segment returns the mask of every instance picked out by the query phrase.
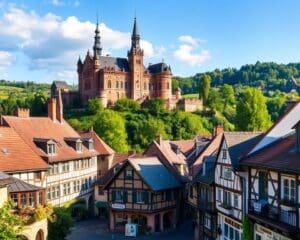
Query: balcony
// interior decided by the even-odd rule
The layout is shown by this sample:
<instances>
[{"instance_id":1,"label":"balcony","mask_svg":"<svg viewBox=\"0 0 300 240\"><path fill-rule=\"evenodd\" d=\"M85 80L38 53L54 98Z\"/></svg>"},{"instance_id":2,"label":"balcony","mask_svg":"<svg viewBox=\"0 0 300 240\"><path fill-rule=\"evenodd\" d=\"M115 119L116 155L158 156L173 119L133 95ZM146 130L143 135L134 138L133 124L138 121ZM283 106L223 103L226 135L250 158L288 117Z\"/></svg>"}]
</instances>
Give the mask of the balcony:
<instances>
[{"instance_id":1,"label":"balcony","mask_svg":"<svg viewBox=\"0 0 300 240\"><path fill-rule=\"evenodd\" d=\"M293 232L297 230L297 212L294 210L289 210L293 208L288 208L288 211L286 208L282 207L276 207L267 203L266 201L261 200L259 201L251 200L249 206L249 217L266 223L283 231L286 231Z\"/></svg>"}]
</instances>

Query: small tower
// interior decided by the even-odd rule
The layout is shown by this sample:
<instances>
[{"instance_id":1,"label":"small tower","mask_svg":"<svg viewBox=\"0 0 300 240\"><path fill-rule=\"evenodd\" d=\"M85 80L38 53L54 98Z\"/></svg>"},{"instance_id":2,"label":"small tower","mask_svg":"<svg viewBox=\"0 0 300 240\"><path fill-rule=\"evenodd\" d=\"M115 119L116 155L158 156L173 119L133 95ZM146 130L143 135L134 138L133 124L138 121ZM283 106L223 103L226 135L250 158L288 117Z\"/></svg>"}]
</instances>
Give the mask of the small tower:
<instances>
[{"instance_id":1,"label":"small tower","mask_svg":"<svg viewBox=\"0 0 300 240\"><path fill-rule=\"evenodd\" d=\"M176 87L175 92L175 99L177 100L181 99L181 91L180 87Z\"/></svg>"},{"instance_id":2,"label":"small tower","mask_svg":"<svg viewBox=\"0 0 300 240\"><path fill-rule=\"evenodd\" d=\"M77 72L79 75L82 71L83 64L80 55L77 62Z\"/></svg>"},{"instance_id":3,"label":"small tower","mask_svg":"<svg viewBox=\"0 0 300 240\"><path fill-rule=\"evenodd\" d=\"M143 94L144 84L144 80L143 76L144 72L143 58L144 54L143 51L140 46L140 35L138 29L136 16L134 19L134 24L132 33L131 38L131 48L129 52L128 50L128 60L132 76L131 81L132 81L130 85L131 87L131 97L135 100L142 98Z\"/></svg>"}]
</instances>

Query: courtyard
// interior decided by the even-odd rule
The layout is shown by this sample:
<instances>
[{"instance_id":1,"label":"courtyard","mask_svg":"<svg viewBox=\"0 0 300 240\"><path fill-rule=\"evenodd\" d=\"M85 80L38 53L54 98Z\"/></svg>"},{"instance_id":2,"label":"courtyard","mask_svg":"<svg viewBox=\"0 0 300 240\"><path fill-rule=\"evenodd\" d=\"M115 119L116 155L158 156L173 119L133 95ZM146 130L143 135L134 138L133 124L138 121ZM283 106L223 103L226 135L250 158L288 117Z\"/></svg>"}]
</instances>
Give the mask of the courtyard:
<instances>
[{"instance_id":1,"label":"courtyard","mask_svg":"<svg viewBox=\"0 0 300 240\"><path fill-rule=\"evenodd\" d=\"M191 222L187 222L181 225L176 229L169 230L165 232L161 233L156 233L149 235L139 236L135 238L131 237L126 237L121 233L112 233L108 231L107 226L107 221L96 219L91 219L83 221L77 222L75 223L71 233L68 238L68 240L110 240L115 239L113 240L124 239L140 239L149 240L153 239L160 240L170 239L175 240L179 240L183 239L186 240L193 239L193 230Z\"/></svg>"}]
</instances>

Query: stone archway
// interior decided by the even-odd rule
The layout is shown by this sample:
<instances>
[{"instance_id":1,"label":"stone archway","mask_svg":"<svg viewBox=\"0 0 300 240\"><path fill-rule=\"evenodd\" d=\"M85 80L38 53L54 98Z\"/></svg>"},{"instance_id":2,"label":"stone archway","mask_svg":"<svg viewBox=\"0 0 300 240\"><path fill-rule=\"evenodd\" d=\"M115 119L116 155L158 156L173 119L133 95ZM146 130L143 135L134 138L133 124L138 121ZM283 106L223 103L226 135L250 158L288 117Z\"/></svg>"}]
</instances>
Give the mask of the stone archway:
<instances>
[{"instance_id":1,"label":"stone archway","mask_svg":"<svg viewBox=\"0 0 300 240\"><path fill-rule=\"evenodd\" d=\"M44 233L42 229L40 229L37 233L35 239L36 240L44 240Z\"/></svg>"},{"instance_id":2,"label":"stone archway","mask_svg":"<svg viewBox=\"0 0 300 240\"><path fill-rule=\"evenodd\" d=\"M171 211L164 213L163 218L163 228L164 230L172 227L172 224L173 212Z\"/></svg>"}]
</instances>

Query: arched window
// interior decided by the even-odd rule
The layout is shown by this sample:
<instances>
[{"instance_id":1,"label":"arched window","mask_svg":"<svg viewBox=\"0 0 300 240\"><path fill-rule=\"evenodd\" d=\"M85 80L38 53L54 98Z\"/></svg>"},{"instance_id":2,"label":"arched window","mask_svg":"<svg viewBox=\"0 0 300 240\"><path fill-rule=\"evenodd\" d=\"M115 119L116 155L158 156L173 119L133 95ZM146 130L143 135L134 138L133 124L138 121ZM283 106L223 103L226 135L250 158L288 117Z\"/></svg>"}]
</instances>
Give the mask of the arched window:
<instances>
[{"instance_id":1,"label":"arched window","mask_svg":"<svg viewBox=\"0 0 300 240\"><path fill-rule=\"evenodd\" d=\"M108 88L111 88L111 80L108 80Z\"/></svg>"},{"instance_id":2,"label":"arched window","mask_svg":"<svg viewBox=\"0 0 300 240\"><path fill-rule=\"evenodd\" d=\"M119 86L119 81L116 81L116 87L118 90Z\"/></svg>"},{"instance_id":3,"label":"arched window","mask_svg":"<svg viewBox=\"0 0 300 240\"><path fill-rule=\"evenodd\" d=\"M170 89L170 84L171 83L167 82L167 89Z\"/></svg>"}]
</instances>

